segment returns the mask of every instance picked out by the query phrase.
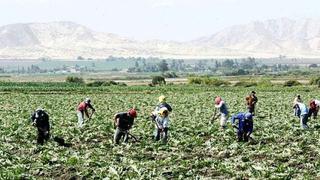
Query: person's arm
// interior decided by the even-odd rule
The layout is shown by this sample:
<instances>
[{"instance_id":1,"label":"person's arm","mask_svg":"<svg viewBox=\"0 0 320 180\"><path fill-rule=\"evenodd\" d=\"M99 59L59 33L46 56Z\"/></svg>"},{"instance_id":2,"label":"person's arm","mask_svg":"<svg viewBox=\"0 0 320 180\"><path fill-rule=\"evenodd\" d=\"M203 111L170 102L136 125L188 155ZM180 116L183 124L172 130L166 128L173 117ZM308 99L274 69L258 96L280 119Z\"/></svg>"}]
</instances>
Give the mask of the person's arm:
<instances>
[{"instance_id":1,"label":"person's arm","mask_svg":"<svg viewBox=\"0 0 320 180\"><path fill-rule=\"evenodd\" d=\"M119 126L119 114L115 114L114 117L114 126L115 128Z\"/></svg>"},{"instance_id":2,"label":"person's arm","mask_svg":"<svg viewBox=\"0 0 320 180\"><path fill-rule=\"evenodd\" d=\"M88 108L92 109L93 113L95 110L91 104L88 104Z\"/></svg>"},{"instance_id":3,"label":"person's arm","mask_svg":"<svg viewBox=\"0 0 320 180\"><path fill-rule=\"evenodd\" d=\"M234 126L236 118L234 114L231 119L232 126L233 124Z\"/></svg>"},{"instance_id":4,"label":"person's arm","mask_svg":"<svg viewBox=\"0 0 320 180\"><path fill-rule=\"evenodd\" d=\"M255 105L256 104L258 100L256 96L253 96L252 101L252 105Z\"/></svg>"},{"instance_id":5,"label":"person's arm","mask_svg":"<svg viewBox=\"0 0 320 180\"><path fill-rule=\"evenodd\" d=\"M241 116L241 114L236 114L238 115L233 115L231 119L232 126L236 127L234 126L236 126L235 122L236 120L240 120Z\"/></svg>"},{"instance_id":6,"label":"person's arm","mask_svg":"<svg viewBox=\"0 0 320 180\"><path fill-rule=\"evenodd\" d=\"M167 103L167 108L169 112L172 112L172 107L168 104Z\"/></svg>"},{"instance_id":7,"label":"person's arm","mask_svg":"<svg viewBox=\"0 0 320 180\"><path fill-rule=\"evenodd\" d=\"M89 118L88 110L86 108L84 111L85 115Z\"/></svg>"}]
</instances>

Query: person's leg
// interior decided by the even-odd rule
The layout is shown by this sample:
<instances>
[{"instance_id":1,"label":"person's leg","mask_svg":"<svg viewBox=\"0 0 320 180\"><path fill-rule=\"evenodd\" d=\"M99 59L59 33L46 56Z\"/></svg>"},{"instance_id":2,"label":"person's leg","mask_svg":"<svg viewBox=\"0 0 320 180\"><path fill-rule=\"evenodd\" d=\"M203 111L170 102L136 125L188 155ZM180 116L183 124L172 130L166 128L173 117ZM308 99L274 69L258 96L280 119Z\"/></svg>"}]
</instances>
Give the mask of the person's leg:
<instances>
[{"instance_id":1,"label":"person's leg","mask_svg":"<svg viewBox=\"0 0 320 180\"><path fill-rule=\"evenodd\" d=\"M157 128L156 130L156 134L155 139L156 141L160 140L160 138L161 130Z\"/></svg>"},{"instance_id":2,"label":"person's leg","mask_svg":"<svg viewBox=\"0 0 320 180\"><path fill-rule=\"evenodd\" d=\"M318 115L319 108L316 108L315 112L314 113L314 119L318 118L317 117L317 113Z\"/></svg>"},{"instance_id":3,"label":"person's leg","mask_svg":"<svg viewBox=\"0 0 320 180\"><path fill-rule=\"evenodd\" d=\"M118 128L116 128L114 136L114 142L115 144L119 144L119 142L122 136L122 133L120 129Z\"/></svg>"},{"instance_id":4,"label":"person's leg","mask_svg":"<svg viewBox=\"0 0 320 180\"><path fill-rule=\"evenodd\" d=\"M168 137L168 128L164 128L164 130L163 135L164 133L163 138L163 143L167 143Z\"/></svg>"},{"instance_id":5,"label":"person's leg","mask_svg":"<svg viewBox=\"0 0 320 180\"><path fill-rule=\"evenodd\" d=\"M251 110L250 114L251 112L254 117L255 113L255 106L253 105L251 109Z\"/></svg>"},{"instance_id":6,"label":"person's leg","mask_svg":"<svg viewBox=\"0 0 320 180\"><path fill-rule=\"evenodd\" d=\"M306 123L307 123L306 120L307 122L308 115L301 115L300 118L300 125L302 129L306 129L308 127Z\"/></svg>"},{"instance_id":7,"label":"person's leg","mask_svg":"<svg viewBox=\"0 0 320 180\"><path fill-rule=\"evenodd\" d=\"M50 134L49 130L45 132L44 133L44 138L47 142L50 138Z\"/></svg>"},{"instance_id":8,"label":"person's leg","mask_svg":"<svg viewBox=\"0 0 320 180\"><path fill-rule=\"evenodd\" d=\"M124 142L127 143L128 143L129 136L128 138L129 135L127 130L125 133L124 131Z\"/></svg>"},{"instance_id":9,"label":"person's leg","mask_svg":"<svg viewBox=\"0 0 320 180\"><path fill-rule=\"evenodd\" d=\"M43 145L45 137L44 139L44 132L38 129L38 135L37 140L37 144Z\"/></svg>"},{"instance_id":10,"label":"person's leg","mask_svg":"<svg viewBox=\"0 0 320 180\"><path fill-rule=\"evenodd\" d=\"M308 120L308 116L307 115L303 115L303 123L304 129L307 128L308 128L307 122Z\"/></svg>"},{"instance_id":11,"label":"person's leg","mask_svg":"<svg viewBox=\"0 0 320 180\"><path fill-rule=\"evenodd\" d=\"M238 130L237 134L238 138L238 142L242 141L243 139L243 131Z\"/></svg>"},{"instance_id":12,"label":"person's leg","mask_svg":"<svg viewBox=\"0 0 320 180\"><path fill-rule=\"evenodd\" d=\"M248 124L246 124L244 128L243 135L243 140L246 142L248 142L249 137L248 136Z\"/></svg>"},{"instance_id":13,"label":"person's leg","mask_svg":"<svg viewBox=\"0 0 320 180\"><path fill-rule=\"evenodd\" d=\"M84 115L81 111L77 111L78 123L78 127L82 127L84 119Z\"/></svg>"},{"instance_id":14,"label":"person's leg","mask_svg":"<svg viewBox=\"0 0 320 180\"><path fill-rule=\"evenodd\" d=\"M225 114L221 114L220 121L220 125L223 129L224 128L226 127L227 115Z\"/></svg>"}]
</instances>

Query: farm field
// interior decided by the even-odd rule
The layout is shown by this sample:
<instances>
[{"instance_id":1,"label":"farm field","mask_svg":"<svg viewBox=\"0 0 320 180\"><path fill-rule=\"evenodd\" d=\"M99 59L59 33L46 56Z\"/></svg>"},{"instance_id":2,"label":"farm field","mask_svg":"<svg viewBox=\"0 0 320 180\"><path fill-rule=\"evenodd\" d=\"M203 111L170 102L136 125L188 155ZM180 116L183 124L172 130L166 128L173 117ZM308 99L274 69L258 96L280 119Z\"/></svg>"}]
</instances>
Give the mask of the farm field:
<instances>
[{"instance_id":1,"label":"farm field","mask_svg":"<svg viewBox=\"0 0 320 180\"><path fill-rule=\"evenodd\" d=\"M245 112L244 98L253 88L228 87L218 88L206 86L175 85L156 87L138 86L118 87L114 86L94 88L56 83L31 84L1 83L0 91L0 179L8 178L13 179L23 178L28 179L68 179L72 178L107 179L187 179L266 178L284 178L313 179L320 178L320 143L319 120L309 119L310 130L301 130L299 126L299 119L293 116L292 101L296 94L301 94L303 100L307 102L312 98L320 98L320 89L313 87L298 87L286 88L278 86L267 88L255 88L258 97L257 114L254 121L253 141L246 143L236 141L236 133L229 121L227 130L220 130L218 121L208 124L210 118L214 109L213 102L216 95L222 96L228 104L231 115L240 112ZM166 95L168 103L172 105L170 136L168 144L153 141L151 137L154 130L154 124L147 118L156 105L161 94ZM131 142L119 146L113 145L113 130L112 117L116 112L125 111L134 106L138 109L138 115L131 133L138 138L141 142ZM43 146L36 146L36 129L31 124L29 118L31 114L38 107L43 107L48 112L52 126L52 135L63 137L72 147L61 147L51 140ZM92 120L86 123L82 129L77 129L76 105L87 96L91 98L93 104L97 111Z\"/></svg>"}]
</instances>

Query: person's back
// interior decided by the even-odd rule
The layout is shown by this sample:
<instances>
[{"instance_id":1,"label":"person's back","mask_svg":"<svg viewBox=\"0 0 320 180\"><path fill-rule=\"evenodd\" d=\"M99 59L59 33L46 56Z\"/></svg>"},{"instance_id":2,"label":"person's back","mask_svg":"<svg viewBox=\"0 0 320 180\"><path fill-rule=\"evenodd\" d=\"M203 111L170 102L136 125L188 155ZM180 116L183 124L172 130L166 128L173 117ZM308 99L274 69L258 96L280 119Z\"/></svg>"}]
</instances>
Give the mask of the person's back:
<instances>
[{"instance_id":1,"label":"person's back","mask_svg":"<svg viewBox=\"0 0 320 180\"><path fill-rule=\"evenodd\" d=\"M127 112L122 112L117 114L116 114L115 118L119 118L119 126L118 126L120 129L127 130L132 126L134 122L134 118L129 116Z\"/></svg>"},{"instance_id":2,"label":"person's back","mask_svg":"<svg viewBox=\"0 0 320 180\"><path fill-rule=\"evenodd\" d=\"M32 115L32 120L34 124L35 122L36 127L43 129L45 129L49 130L50 127L49 122L49 117L47 113L43 110L41 109L37 109Z\"/></svg>"},{"instance_id":3,"label":"person's back","mask_svg":"<svg viewBox=\"0 0 320 180\"><path fill-rule=\"evenodd\" d=\"M171 112L172 112L172 108L168 103L164 102L160 103L157 107L159 108L159 110L164 107L167 108L168 111Z\"/></svg>"},{"instance_id":4,"label":"person's back","mask_svg":"<svg viewBox=\"0 0 320 180\"><path fill-rule=\"evenodd\" d=\"M223 114L228 115L228 108L225 102L226 101L221 100L218 105L214 106L217 108L219 108L219 111Z\"/></svg>"},{"instance_id":5,"label":"person's back","mask_svg":"<svg viewBox=\"0 0 320 180\"><path fill-rule=\"evenodd\" d=\"M302 103L299 103L298 101L297 105L300 111L300 115L304 115L308 114L308 109L306 105Z\"/></svg>"}]
</instances>

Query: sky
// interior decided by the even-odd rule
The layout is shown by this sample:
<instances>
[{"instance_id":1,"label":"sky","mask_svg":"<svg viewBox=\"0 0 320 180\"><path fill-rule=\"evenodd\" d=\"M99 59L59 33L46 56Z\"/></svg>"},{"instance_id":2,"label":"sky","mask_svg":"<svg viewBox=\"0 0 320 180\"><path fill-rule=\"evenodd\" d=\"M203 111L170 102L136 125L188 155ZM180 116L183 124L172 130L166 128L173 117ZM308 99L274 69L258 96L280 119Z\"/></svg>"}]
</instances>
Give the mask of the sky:
<instances>
[{"instance_id":1,"label":"sky","mask_svg":"<svg viewBox=\"0 0 320 180\"><path fill-rule=\"evenodd\" d=\"M138 40L151 40L158 39L162 40L185 41L192 40L201 37L211 35L231 25L245 24L254 21L261 21L270 19L283 18L297 19L308 18L320 18L320 0L0 0L0 26L9 24L18 23L44 22L61 21L71 21L88 27L93 30L103 32L113 33Z\"/></svg>"}]
</instances>

